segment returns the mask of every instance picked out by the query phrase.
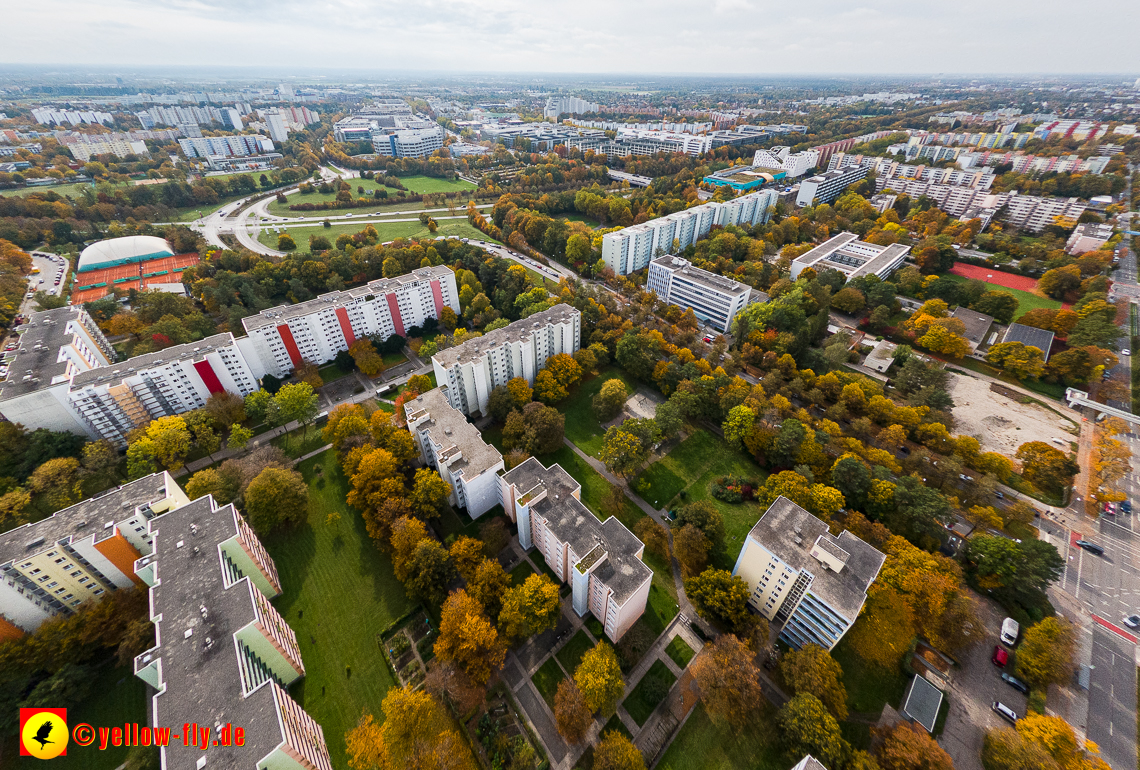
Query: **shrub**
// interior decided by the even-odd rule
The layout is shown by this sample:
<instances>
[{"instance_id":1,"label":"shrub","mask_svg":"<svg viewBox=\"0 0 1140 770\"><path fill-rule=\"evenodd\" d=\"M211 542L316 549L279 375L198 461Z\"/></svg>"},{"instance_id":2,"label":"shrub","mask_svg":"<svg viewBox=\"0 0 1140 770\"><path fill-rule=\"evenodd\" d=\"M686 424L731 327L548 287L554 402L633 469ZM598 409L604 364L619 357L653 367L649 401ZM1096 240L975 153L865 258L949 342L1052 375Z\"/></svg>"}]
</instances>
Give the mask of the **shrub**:
<instances>
[{"instance_id":1,"label":"shrub","mask_svg":"<svg viewBox=\"0 0 1140 770\"><path fill-rule=\"evenodd\" d=\"M711 489L712 496L719 500L730 503L739 503L753 498L755 487L755 482L740 476L725 476L714 479Z\"/></svg>"}]
</instances>

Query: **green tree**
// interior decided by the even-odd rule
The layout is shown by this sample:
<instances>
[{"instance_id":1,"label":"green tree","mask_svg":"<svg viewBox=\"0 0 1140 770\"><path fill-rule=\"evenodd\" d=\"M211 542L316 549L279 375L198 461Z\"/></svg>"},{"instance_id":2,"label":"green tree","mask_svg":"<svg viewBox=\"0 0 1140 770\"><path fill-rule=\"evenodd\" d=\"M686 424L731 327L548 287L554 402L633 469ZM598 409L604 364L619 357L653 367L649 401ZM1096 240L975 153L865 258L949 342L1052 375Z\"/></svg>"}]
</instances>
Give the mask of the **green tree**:
<instances>
[{"instance_id":1,"label":"green tree","mask_svg":"<svg viewBox=\"0 0 1140 770\"><path fill-rule=\"evenodd\" d=\"M278 250L288 252L294 251L297 247L295 241L291 235L287 233L282 233L278 235L277 248Z\"/></svg>"},{"instance_id":2,"label":"green tree","mask_svg":"<svg viewBox=\"0 0 1140 770\"><path fill-rule=\"evenodd\" d=\"M227 441L227 447L232 450L240 450L245 448L254 435L252 429L242 427L240 424L234 423L230 428L230 434Z\"/></svg>"},{"instance_id":3,"label":"green tree","mask_svg":"<svg viewBox=\"0 0 1140 770\"><path fill-rule=\"evenodd\" d=\"M751 435L755 424L756 416L752 409L744 405L739 405L732 408L722 425L725 440L735 449L739 450L743 445L744 439Z\"/></svg>"},{"instance_id":4,"label":"green tree","mask_svg":"<svg viewBox=\"0 0 1140 770\"><path fill-rule=\"evenodd\" d=\"M624 424L611 426L606 432L603 438L603 447L599 457L611 472L626 478L630 477L644 462L648 456L649 448L635 435L629 432Z\"/></svg>"},{"instance_id":5,"label":"green tree","mask_svg":"<svg viewBox=\"0 0 1140 770\"><path fill-rule=\"evenodd\" d=\"M193 500L208 494L212 495L215 501L221 505L225 505L233 500L237 492L230 480L223 476L216 468L206 468L192 475L186 486L186 494Z\"/></svg>"},{"instance_id":6,"label":"green tree","mask_svg":"<svg viewBox=\"0 0 1140 770\"><path fill-rule=\"evenodd\" d=\"M628 397L628 392L623 380L614 378L606 381L592 401L592 408L599 422L607 422L617 416Z\"/></svg>"},{"instance_id":7,"label":"green tree","mask_svg":"<svg viewBox=\"0 0 1140 770\"><path fill-rule=\"evenodd\" d=\"M784 655L780 663L781 674L793 693L810 693L816 696L827 708L838 722L847 719L846 690L842 682L843 670L827 651L814 644L807 644L799 650L793 650Z\"/></svg>"},{"instance_id":8,"label":"green tree","mask_svg":"<svg viewBox=\"0 0 1140 770\"><path fill-rule=\"evenodd\" d=\"M511 582L510 577L504 570L497 559L485 558L478 566L471 577L467 581L467 593L482 606L485 614L490 618L498 618L502 608L502 601L510 587Z\"/></svg>"},{"instance_id":9,"label":"green tree","mask_svg":"<svg viewBox=\"0 0 1140 770\"><path fill-rule=\"evenodd\" d=\"M295 421L303 425L307 436L308 425L316 418L319 411L319 401L318 396L307 382L284 384L274 396L271 403L267 410L267 418L275 425L283 426ZM285 439L288 443L288 434Z\"/></svg>"},{"instance_id":10,"label":"green tree","mask_svg":"<svg viewBox=\"0 0 1140 770\"><path fill-rule=\"evenodd\" d=\"M1008 292L997 290L985 292L979 300L972 305L972 310L992 316L998 323L1007 324L1012 320L1018 308L1018 300Z\"/></svg>"},{"instance_id":11,"label":"green tree","mask_svg":"<svg viewBox=\"0 0 1140 770\"><path fill-rule=\"evenodd\" d=\"M747 606L749 591L743 579L725 570L709 569L684 581L685 592L699 615L722 629L740 636L746 636L756 621Z\"/></svg>"},{"instance_id":12,"label":"green tree","mask_svg":"<svg viewBox=\"0 0 1140 770\"><path fill-rule=\"evenodd\" d=\"M1069 485L1079 469L1076 463L1065 454L1044 442L1035 441L1022 444L1014 456L1023 463L1023 476L1036 486L1046 491L1059 492Z\"/></svg>"},{"instance_id":13,"label":"green tree","mask_svg":"<svg viewBox=\"0 0 1140 770\"><path fill-rule=\"evenodd\" d=\"M515 641L527 639L541 632L555 627L560 616L561 604L558 586L548 576L531 574L522 585L511 588L504 595L499 616L499 629L506 640Z\"/></svg>"},{"instance_id":14,"label":"green tree","mask_svg":"<svg viewBox=\"0 0 1140 770\"><path fill-rule=\"evenodd\" d=\"M681 527L690 524L697 528L708 540L713 550L723 549L725 542L725 529L723 517L717 507L709 500L701 500L683 506L677 513L676 526Z\"/></svg>"},{"instance_id":15,"label":"green tree","mask_svg":"<svg viewBox=\"0 0 1140 770\"><path fill-rule=\"evenodd\" d=\"M844 758L850 748L841 735L837 721L818 698L809 693L801 692L791 699L778 713L777 720L782 740L790 756L799 757L810 754L828 767L842 767Z\"/></svg>"},{"instance_id":16,"label":"green tree","mask_svg":"<svg viewBox=\"0 0 1140 770\"><path fill-rule=\"evenodd\" d=\"M247 517L252 527L260 534L267 534L279 526L300 523L308 517L309 492L301 474L295 471L271 467L267 467L252 480L246 490L244 500Z\"/></svg>"},{"instance_id":17,"label":"green tree","mask_svg":"<svg viewBox=\"0 0 1140 770\"><path fill-rule=\"evenodd\" d=\"M435 605L440 604L446 596L447 586L455 577L456 571L447 551L439 542L427 536L418 542L412 552L407 565L408 575L404 585L411 597Z\"/></svg>"},{"instance_id":18,"label":"green tree","mask_svg":"<svg viewBox=\"0 0 1140 770\"><path fill-rule=\"evenodd\" d=\"M600 712L604 715L612 714L624 693L625 687L620 668L614 649L603 640L585 653L574 674L574 679L588 707L594 712Z\"/></svg>"}]
</instances>

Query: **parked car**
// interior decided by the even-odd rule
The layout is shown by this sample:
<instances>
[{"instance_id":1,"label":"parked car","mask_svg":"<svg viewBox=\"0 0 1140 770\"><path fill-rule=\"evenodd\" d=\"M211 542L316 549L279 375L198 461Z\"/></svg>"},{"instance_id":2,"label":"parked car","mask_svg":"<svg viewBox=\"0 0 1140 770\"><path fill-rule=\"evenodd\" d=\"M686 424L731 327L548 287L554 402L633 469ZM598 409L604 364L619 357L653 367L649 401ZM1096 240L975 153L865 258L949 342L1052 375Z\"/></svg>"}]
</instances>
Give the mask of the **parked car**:
<instances>
[{"instance_id":1,"label":"parked car","mask_svg":"<svg viewBox=\"0 0 1140 770\"><path fill-rule=\"evenodd\" d=\"M1030 689L1028 685L1010 674L1003 672L1000 676L1004 682L1020 692L1024 694L1028 694Z\"/></svg>"},{"instance_id":2,"label":"parked car","mask_svg":"<svg viewBox=\"0 0 1140 770\"><path fill-rule=\"evenodd\" d=\"M1121 351L1122 355L1126 356L1130 356L1131 354L1130 350L1126 348Z\"/></svg>"},{"instance_id":3,"label":"parked car","mask_svg":"<svg viewBox=\"0 0 1140 770\"><path fill-rule=\"evenodd\" d=\"M992 658L993 664L1002 668L1008 663L1009 655L1007 651L1000 646L995 646Z\"/></svg>"},{"instance_id":4,"label":"parked car","mask_svg":"<svg viewBox=\"0 0 1140 770\"><path fill-rule=\"evenodd\" d=\"M1016 723L1018 716L1015 712L1003 703L994 701L991 707L998 715L1012 723Z\"/></svg>"},{"instance_id":5,"label":"parked car","mask_svg":"<svg viewBox=\"0 0 1140 770\"><path fill-rule=\"evenodd\" d=\"M995 496L1000 499L1004 499L1005 497L1004 493L1000 491L995 491Z\"/></svg>"},{"instance_id":6,"label":"parked car","mask_svg":"<svg viewBox=\"0 0 1140 770\"><path fill-rule=\"evenodd\" d=\"M1011 647L1015 645L1019 634L1019 625L1017 621L1012 618L1006 617L1002 624L1000 638L1003 643Z\"/></svg>"},{"instance_id":7,"label":"parked car","mask_svg":"<svg viewBox=\"0 0 1140 770\"><path fill-rule=\"evenodd\" d=\"M1110 502L1106 502L1104 506L1104 513L1110 515L1116 515L1116 508L1114 504Z\"/></svg>"},{"instance_id":8,"label":"parked car","mask_svg":"<svg viewBox=\"0 0 1140 770\"><path fill-rule=\"evenodd\" d=\"M1133 614L1123 618L1123 623L1130 628L1137 629L1135 628L1140 628L1140 614Z\"/></svg>"},{"instance_id":9,"label":"parked car","mask_svg":"<svg viewBox=\"0 0 1140 770\"><path fill-rule=\"evenodd\" d=\"M1120 510L1126 514L1130 514L1132 510L1132 505L1130 500L1125 500L1120 503Z\"/></svg>"},{"instance_id":10,"label":"parked car","mask_svg":"<svg viewBox=\"0 0 1140 770\"><path fill-rule=\"evenodd\" d=\"M1097 555L1103 555L1105 551L1103 547L1095 543L1081 539L1074 542L1077 546Z\"/></svg>"}]
</instances>

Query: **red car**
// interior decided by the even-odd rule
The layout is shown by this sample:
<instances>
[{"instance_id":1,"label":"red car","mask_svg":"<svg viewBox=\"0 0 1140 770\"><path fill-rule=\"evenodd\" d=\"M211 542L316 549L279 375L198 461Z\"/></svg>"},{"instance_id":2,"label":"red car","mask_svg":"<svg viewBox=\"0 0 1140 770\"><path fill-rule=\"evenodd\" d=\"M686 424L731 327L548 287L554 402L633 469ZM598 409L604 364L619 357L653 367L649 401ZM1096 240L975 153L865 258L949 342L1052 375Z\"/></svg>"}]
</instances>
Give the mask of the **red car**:
<instances>
[{"instance_id":1,"label":"red car","mask_svg":"<svg viewBox=\"0 0 1140 770\"><path fill-rule=\"evenodd\" d=\"M1004 668L1007 665L1009 658L1008 652L1000 646L995 646L992 661L996 666Z\"/></svg>"}]
</instances>

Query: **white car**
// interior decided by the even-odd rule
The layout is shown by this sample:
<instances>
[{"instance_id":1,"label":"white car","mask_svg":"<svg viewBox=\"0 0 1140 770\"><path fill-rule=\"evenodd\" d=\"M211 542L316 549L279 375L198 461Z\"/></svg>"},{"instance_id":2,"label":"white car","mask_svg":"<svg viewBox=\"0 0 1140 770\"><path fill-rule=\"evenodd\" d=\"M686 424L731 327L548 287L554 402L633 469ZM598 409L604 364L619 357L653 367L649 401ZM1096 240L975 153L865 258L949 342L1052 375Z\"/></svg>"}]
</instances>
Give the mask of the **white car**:
<instances>
[{"instance_id":1,"label":"white car","mask_svg":"<svg viewBox=\"0 0 1140 770\"><path fill-rule=\"evenodd\" d=\"M1130 356L1131 354L1130 349L1125 348L1127 349L1122 349L1121 353L1125 356Z\"/></svg>"},{"instance_id":2,"label":"white car","mask_svg":"<svg viewBox=\"0 0 1140 770\"><path fill-rule=\"evenodd\" d=\"M1125 617L1122 622L1127 626L1134 629L1140 628L1140 614L1134 614Z\"/></svg>"}]
</instances>

